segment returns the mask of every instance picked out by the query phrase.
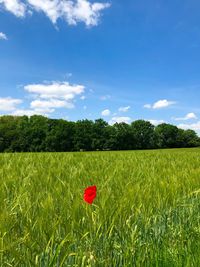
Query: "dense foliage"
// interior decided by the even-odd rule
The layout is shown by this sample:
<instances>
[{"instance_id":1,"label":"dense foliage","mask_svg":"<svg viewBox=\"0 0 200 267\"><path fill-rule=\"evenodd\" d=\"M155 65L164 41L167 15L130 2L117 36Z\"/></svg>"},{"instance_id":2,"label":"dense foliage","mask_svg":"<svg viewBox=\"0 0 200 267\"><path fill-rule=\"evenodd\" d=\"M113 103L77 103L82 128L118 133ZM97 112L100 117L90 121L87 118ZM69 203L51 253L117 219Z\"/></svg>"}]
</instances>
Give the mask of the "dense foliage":
<instances>
[{"instance_id":1,"label":"dense foliage","mask_svg":"<svg viewBox=\"0 0 200 267\"><path fill-rule=\"evenodd\" d=\"M55 152L76 151L85 150L89 151L102 150L126 150L141 149L164 148L195 147L200 145L200 139L193 130L183 130L176 127L176 126L164 123L154 127L149 121L139 120L132 122L130 125L125 123L117 123L112 126L103 120L99 119L94 121L88 120L82 120L75 122L66 121L61 119L51 119L41 116L35 115L31 117L24 116L20 117L12 116L0 116L0 152L37 152L44 151Z\"/></svg>"}]
</instances>

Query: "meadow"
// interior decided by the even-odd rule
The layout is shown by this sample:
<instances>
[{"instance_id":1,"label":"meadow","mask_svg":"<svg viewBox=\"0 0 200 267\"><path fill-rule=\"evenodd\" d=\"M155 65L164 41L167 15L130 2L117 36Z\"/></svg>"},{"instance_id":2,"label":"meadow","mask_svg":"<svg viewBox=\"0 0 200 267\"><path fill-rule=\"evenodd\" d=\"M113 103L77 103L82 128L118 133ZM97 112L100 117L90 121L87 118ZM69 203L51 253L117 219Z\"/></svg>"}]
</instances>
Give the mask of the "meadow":
<instances>
[{"instance_id":1,"label":"meadow","mask_svg":"<svg viewBox=\"0 0 200 267\"><path fill-rule=\"evenodd\" d=\"M66 153L32 153L0 154L0 266L18 266L22 267L37 266L75 266L79 267L90 266L114 267L127 266L159 266L171 267L176 266L200 267L200 149L185 149L134 151ZM97 185L97 196L93 204L89 205L83 201L83 193L85 188L91 185Z\"/></svg>"}]
</instances>

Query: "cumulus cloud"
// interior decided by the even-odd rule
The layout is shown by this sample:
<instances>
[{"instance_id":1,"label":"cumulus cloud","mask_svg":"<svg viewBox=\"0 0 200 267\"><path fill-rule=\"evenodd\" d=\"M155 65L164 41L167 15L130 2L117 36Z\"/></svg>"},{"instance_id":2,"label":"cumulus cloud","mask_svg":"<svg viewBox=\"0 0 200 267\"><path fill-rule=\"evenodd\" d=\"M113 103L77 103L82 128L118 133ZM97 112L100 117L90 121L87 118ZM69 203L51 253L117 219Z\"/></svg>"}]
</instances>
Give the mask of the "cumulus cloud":
<instances>
[{"instance_id":1,"label":"cumulus cloud","mask_svg":"<svg viewBox=\"0 0 200 267\"><path fill-rule=\"evenodd\" d=\"M183 123L178 125L179 128L185 129L188 130L186 129L191 129L195 131L200 135L200 121L196 121L198 122L190 124L185 124Z\"/></svg>"},{"instance_id":2,"label":"cumulus cloud","mask_svg":"<svg viewBox=\"0 0 200 267\"><path fill-rule=\"evenodd\" d=\"M25 15L26 9L26 5L20 0L0 0L0 5L1 5L8 11L14 14L15 16L20 17L24 17Z\"/></svg>"},{"instance_id":3,"label":"cumulus cloud","mask_svg":"<svg viewBox=\"0 0 200 267\"><path fill-rule=\"evenodd\" d=\"M5 34L6 33L0 32L0 40L8 40L7 35Z\"/></svg>"},{"instance_id":4,"label":"cumulus cloud","mask_svg":"<svg viewBox=\"0 0 200 267\"><path fill-rule=\"evenodd\" d=\"M18 106L23 103L23 100L9 97L3 97L5 98L0 97L0 112L3 114L7 114L17 116L21 116L25 115L29 116L36 115L43 115L47 117L58 109L70 109L75 108L75 103L77 98L81 98L85 90L85 86L76 84L71 84L65 81L55 81L51 82L47 82L34 84L29 84L24 86L24 90L28 93L29 105L28 107ZM86 106L83 107L86 109Z\"/></svg>"},{"instance_id":5,"label":"cumulus cloud","mask_svg":"<svg viewBox=\"0 0 200 267\"><path fill-rule=\"evenodd\" d=\"M94 2L96 3L91 3L87 0L77 0L76 2L72 1L61 1L60 4L61 16L71 25L75 25L79 22L83 22L88 26L95 26L98 24L100 16L102 10L109 7L111 5L108 3L102 3Z\"/></svg>"},{"instance_id":6,"label":"cumulus cloud","mask_svg":"<svg viewBox=\"0 0 200 267\"><path fill-rule=\"evenodd\" d=\"M75 107L75 101L76 97L80 96L85 91L85 87L82 85L78 85L70 84L67 82L49 82L51 83L31 84L24 86L24 90L29 93L29 97L34 99L30 102L28 108L19 107L18 105L24 102L20 99L15 99L10 97L4 98L0 98L0 111L6 112L7 114L19 116L25 115L29 116L36 115L43 115L47 116L52 113L57 109L71 109Z\"/></svg>"},{"instance_id":7,"label":"cumulus cloud","mask_svg":"<svg viewBox=\"0 0 200 267\"><path fill-rule=\"evenodd\" d=\"M127 112L130 108L130 106L126 106L128 107L121 107L117 110L120 112Z\"/></svg>"},{"instance_id":8,"label":"cumulus cloud","mask_svg":"<svg viewBox=\"0 0 200 267\"><path fill-rule=\"evenodd\" d=\"M131 118L129 117L113 117L109 122L110 125L112 125L116 123L122 123L123 122L128 124L129 122L130 124Z\"/></svg>"},{"instance_id":9,"label":"cumulus cloud","mask_svg":"<svg viewBox=\"0 0 200 267\"><path fill-rule=\"evenodd\" d=\"M0 111L6 111L6 112L15 110L17 106L18 105L22 103L23 101L20 99L16 99L9 97L5 97L7 98L0 98Z\"/></svg>"},{"instance_id":10,"label":"cumulus cloud","mask_svg":"<svg viewBox=\"0 0 200 267\"><path fill-rule=\"evenodd\" d=\"M102 111L101 114L103 116L109 116L111 113L109 109L106 109Z\"/></svg>"},{"instance_id":11,"label":"cumulus cloud","mask_svg":"<svg viewBox=\"0 0 200 267\"><path fill-rule=\"evenodd\" d=\"M178 118L174 118L174 120L179 121L184 121L193 119L197 119L197 118L196 114L192 113L189 113L184 116L186 117Z\"/></svg>"},{"instance_id":12,"label":"cumulus cloud","mask_svg":"<svg viewBox=\"0 0 200 267\"><path fill-rule=\"evenodd\" d=\"M32 10L38 12L43 12L52 22L54 25L58 19L62 19L66 21L70 25L75 25L80 22L84 22L86 26L94 26L98 25L101 14L102 11L107 8L110 7L110 3L102 3L96 2L92 3L88 0L28 0L24 1L20 0L0 0L0 4L2 4L6 10L11 12L18 17L24 17L28 11L31 12Z\"/></svg>"},{"instance_id":13,"label":"cumulus cloud","mask_svg":"<svg viewBox=\"0 0 200 267\"><path fill-rule=\"evenodd\" d=\"M169 101L165 99L164 100L160 100L151 105L152 104L145 104L144 107L145 108L159 109L168 107L174 104L176 104L176 102L174 101Z\"/></svg>"},{"instance_id":14,"label":"cumulus cloud","mask_svg":"<svg viewBox=\"0 0 200 267\"><path fill-rule=\"evenodd\" d=\"M55 0L27 0L27 1L30 5L32 9L38 12L42 12L53 22L51 23L56 23L58 18L59 18L61 14L60 13L59 1Z\"/></svg>"},{"instance_id":15,"label":"cumulus cloud","mask_svg":"<svg viewBox=\"0 0 200 267\"><path fill-rule=\"evenodd\" d=\"M27 92L31 94L32 97L37 98L31 102L30 105L30 109L26 110L16 110L15 114L17 115L24 114L30 115L34 114L43 115L47 116L49 113L53 113L56 109L62 108L71 109L75 107L74 103L74 99L85 91L85 87L82 85L76 85L70 84L67 82L50 82L52 83L35 84L31 84L24 86L24 88Z\"/></svg>"},{"instance_id":16,"label":"cumulus cloud","mask_svg":"<svg viewBox=\"0 0 200 267\"><path fill-rule=\"evenodd\" d=\"M67 82L53 82L49 84L33 84L27 85L23 88L30 93L34 94L41 98L45 99L60 98L66 100L70 100L74 99L76 95L79 95L83 93L85 89L86 88L82 85L71 85Z\"/></svg>"}]
</instances>

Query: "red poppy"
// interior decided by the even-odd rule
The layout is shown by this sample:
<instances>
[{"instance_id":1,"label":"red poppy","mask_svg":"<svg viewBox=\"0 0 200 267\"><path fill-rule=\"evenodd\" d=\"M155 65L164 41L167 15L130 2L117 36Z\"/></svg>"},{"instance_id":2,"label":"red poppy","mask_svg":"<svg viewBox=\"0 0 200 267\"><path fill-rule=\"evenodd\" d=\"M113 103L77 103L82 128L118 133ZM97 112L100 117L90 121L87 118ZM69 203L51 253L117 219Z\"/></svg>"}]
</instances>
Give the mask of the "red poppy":
<instances>
[{"instance_id":1,"label":"red poppy","mask_svg":"<svg viewBox=\"0 0 200 267\"><path fill-rule=\"evenodd\" d=\"M86 188L84 192L84 201L88 203L88 204L92 204L94 200L96 197L97 187L95 186L91 186L87 188Z\"/></svg>"}]
</instances>

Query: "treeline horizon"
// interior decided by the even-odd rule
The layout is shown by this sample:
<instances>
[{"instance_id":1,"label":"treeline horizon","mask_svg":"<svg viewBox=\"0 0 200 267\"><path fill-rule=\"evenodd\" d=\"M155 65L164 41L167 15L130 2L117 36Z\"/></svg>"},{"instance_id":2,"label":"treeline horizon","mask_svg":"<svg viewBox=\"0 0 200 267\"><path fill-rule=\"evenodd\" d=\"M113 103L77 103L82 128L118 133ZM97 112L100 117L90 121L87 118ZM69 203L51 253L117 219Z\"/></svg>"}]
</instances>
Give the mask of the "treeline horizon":
<instances>
[{"instance_id":1,"label":"treeline horizon","mask_svg":"<svg viewBox=\"0 0 200 267\"><path fill-rule=\"evenodd\" d=\"M134 121L130 124L122 123L116 123L112 126L102 119L98 119L94 121L86 119L75 122L63 120L64 119L52 119L39 115L34 115L30 117L26 116L13 116L5 115L0 117L0 152L56 152L112 150L134 150L151 149L196 147L200 146L200 138L194 130L184 130L170 124L164 123L155 126L148 121L142 120L138 120Z\"/></svg>"}]
</instances>

